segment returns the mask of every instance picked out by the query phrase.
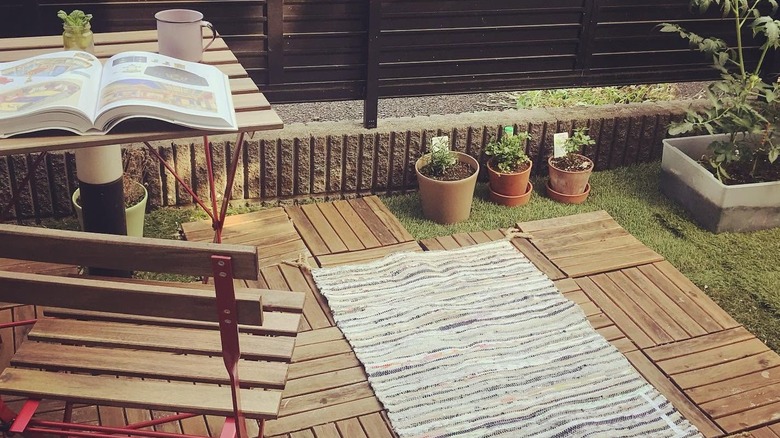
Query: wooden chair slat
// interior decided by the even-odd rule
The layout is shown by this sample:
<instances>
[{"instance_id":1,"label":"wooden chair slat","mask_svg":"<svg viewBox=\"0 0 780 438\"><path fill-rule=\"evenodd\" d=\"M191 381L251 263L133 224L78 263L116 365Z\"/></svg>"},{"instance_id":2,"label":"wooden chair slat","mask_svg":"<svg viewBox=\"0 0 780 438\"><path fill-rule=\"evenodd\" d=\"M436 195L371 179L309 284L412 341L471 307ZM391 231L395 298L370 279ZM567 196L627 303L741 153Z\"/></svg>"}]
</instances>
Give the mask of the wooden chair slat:
<instances>
[{"instance_id":1,"label":"wooden chair slat","mask_svg":"<svg viewBox=\"0 0 780 438\"><path fill-rule=\"evenodd\" d=\"M121 236L0 224L0 257L55 263L77 264L102 268L175 273L187 275L212 276L211 256L215 254L232 257L235 277L243 279L258 279L257 249L246 246L181 241Z\"/></svg>"},{"instance_id":2,"label":"wooden chair slat","mask_svg":"<svg viewBox=\"0 0 780 438\"><path fill-rule=\"evenodd\" d=\"M213 293L203 290L148 285L142 284L132 285L99 280L85 280L77 278L60 277L22 273L11 273L0 271L0 285L3 300L20 304L47 305L88 310L135 314L152 316L210 321L217 321L216 299ZM240 323L260 325L261 321L261 295L252 289L236 290L237 319Z\"/></svg>"},{"instance_id":3,"label":"wooden chair slat","mask_svg":"<svg viewBox=\"0 0 780 438\"><path fill-rule=\"evenodd\" d=\"M233 412L230 388L211 385L195 385L184 383L130 379L51 372L17 368L7 368L0 376L0 389L3 393L39 399L57 399L73 402L158 410L201 412L210 415L231 416ZM241 390L242 410L247 418L267 419L276 418L281 399L281 391L269 390Z\"/></svg>"},{"instance_id":4,"label":"wooden chair slat","mask_svg":"<svg viewBox=\"0 0 780 438\"><path fill-rule=\"evenodd\" d=\"M57 308L44 308L44 314L49 317L137 324L145 324L161 326L200 329L209 329L216 330L218 327L217 323L202 321L131 315L107 312L102 312ZM298 332L298 327L301 318L299 313L279 312L263 310L262 325L255 325L239 324L239 331L255 335L274 336L296 336Z\"/></svg>"},{"instance_id":5,"label":"wooden chair slat","mask_svg":"<svg viewBox=\"0 0 780 438\"><path fill-rule=\"evenodd\" d=\"M40 319L28 334L28 338L33 340L65 343L124 348L137 348L186 354L220 355L222 351L219 332L212 330L203 330L124 324L120 323L51 319ZM241 358L253 360L290 361L295 340L288 337L269 337L240 334Z\"/></svg>"},{"instance_id":6,"label":"wooden chair slat","mask_svg":"<svg viewBox=\"0 0 780 438\"><path fill-rule=\"evenodd\" d=\"M124 376L228 385L229 381L221 358L198 355L182 355L163 352L144 351L113 348L102 348L34 342L24 342L12 359L12 366L38 368L50 371L62 371L117 375ZM239 365L239 373L242 387L249 388L283 389L287 372L287 364L276 362L264 362L240 360Z\"/></svg>"}]
</instances>

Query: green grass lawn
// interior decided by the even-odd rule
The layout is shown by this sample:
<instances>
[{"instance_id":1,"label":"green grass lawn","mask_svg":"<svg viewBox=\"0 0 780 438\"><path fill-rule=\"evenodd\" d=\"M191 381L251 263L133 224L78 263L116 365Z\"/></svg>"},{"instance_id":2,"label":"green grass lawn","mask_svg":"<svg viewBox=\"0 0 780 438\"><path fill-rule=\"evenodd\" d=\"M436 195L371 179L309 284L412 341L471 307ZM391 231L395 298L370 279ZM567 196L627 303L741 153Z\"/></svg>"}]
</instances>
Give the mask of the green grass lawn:
<instances>
[{"instance_id":1,"label":"green grass lawn","mask_svg":"<svg viewBox=\"0 0 780 438\"><path fill-rule=\"evenodd\" d=\"M676 205L664 197L659 190L660 164L654 163L595 173L591 178L592 191L588 200L580 206L559 204L544 197L544 180L533 180L536 192L527 206L512 208L503 207L487 202L487 184L478 184L470 219L462 223L448 226L436 224L423 218L417 194L382 197L384 202L413 236L420 239L457 233L510 227L516 222L556 217L604 209L622 226L646 245L662 255L717 302L724 309L774 350L780 352L780 229L747 233L731 233L713 234L700 228Z\"/></svg>"}]
</instances>

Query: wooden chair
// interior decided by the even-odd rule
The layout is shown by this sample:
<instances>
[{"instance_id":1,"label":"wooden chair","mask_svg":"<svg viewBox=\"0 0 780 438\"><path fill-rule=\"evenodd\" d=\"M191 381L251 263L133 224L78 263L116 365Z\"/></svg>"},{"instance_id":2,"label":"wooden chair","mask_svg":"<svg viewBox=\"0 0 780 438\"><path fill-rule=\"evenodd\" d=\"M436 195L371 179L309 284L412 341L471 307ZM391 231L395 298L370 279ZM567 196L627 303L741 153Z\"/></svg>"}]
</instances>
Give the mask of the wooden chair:
<instances>
[{"instance_id":1,"label":"wooden chair","mask_svg":"<svg viewBox=\"0 0 780 438\"><path fill-rule=\"evenodd\" d=\"M178 412L174 420L202 414L226 417L221 437L248 436L244 419L259 419L262 437L262 421L277 417L304 298L302 293L234 287L234 279L257 279L259 270L256 247L185 242L74 232L0 224L0 257L43 262L73 264L110 269L164 272L212 277L214 286L181 287L137 281L123 281L0 272L0 301L45 306L47 318L38 319L0 378L0 394L27 397L27 401L17 415L0 401L0 417L14 433L45 433L66 436L147 436L161 438L172 434L137 429L164 422L156 420L119 427L81 425L70 422L71 404L80 403ZM41 399L66 401L63 422L41 421L32 417Z\"/></svg>"}]
</instances>

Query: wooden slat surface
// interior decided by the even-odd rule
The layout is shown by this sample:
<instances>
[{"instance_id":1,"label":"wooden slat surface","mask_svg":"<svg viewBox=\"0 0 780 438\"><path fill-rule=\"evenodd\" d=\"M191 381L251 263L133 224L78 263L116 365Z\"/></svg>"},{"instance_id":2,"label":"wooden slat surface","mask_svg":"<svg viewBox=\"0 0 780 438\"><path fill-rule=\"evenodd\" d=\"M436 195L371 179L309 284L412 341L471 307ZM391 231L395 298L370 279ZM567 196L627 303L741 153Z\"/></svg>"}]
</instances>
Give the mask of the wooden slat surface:
<instances>
[{"instance_id":1,"label":"wooden slat surface","mask_svg":"<svg viewBox=\"0 0 780 438\"><path fill-rule=\"evenodd\" d=\"M9 394L27 396L33 398L56 398L62 400L116 406L117 404L130 407L203 412L210 414L227 416L232 415L232 401L229 387L220 387L213 385L198 385L144 380L144 381L75 374L67 374L16 368L7 368L0 376L0 391ZM281 391L262 391L242 390L242 406L244 414L249 418L275 418L281 398Z\"/></svg>"},{"instance_id":2,"label":"wooden slat surface","mask_svg":"<svg viewBox=\"0 0 780 438\"><path fill-rule=\"evenodd\" d=\"M347 264L362 263L380 259L390 254L397 252L417 252L422 250L417 242L402 243L357 251L335 254L322 255L316 257L319 265L323 267L329 267Z\"/></svg>"},{"instance_id":3,"label":"wooden slat surface","mask_svg":"<svg viewBox=\"0 0 780 438\"><path fill-rule=\"evenodd\" d=\"M645 246L627 232L604 211L594 212L552 219L518 223L518 228L533 235L531 241L541 252L546 257L568 276L575 277L593 274L660 261L662 257Z\"/></svg>"},{"instance_id":4,"label":"wooden slat surface","mask_svg":"<svg viewBox=\"0 0 780 438\"><path fill-rule=\"evenodd\" d=\"M257 258L256 249L246 246L185 242L173 240L133 237L22 226L7 224L0 224L0 238L4 242L0 247L0 257L4 257L52 263L67 263L94 266L110 269L118 269L176 273L187 275L208 276L213 275L211 256L217 254L230 257L233 261L233 276L237 278L257 279Z\"/></svg>"},{"instance_id":5,"label":"wooden slat surface","mask_svg":"<svg viewBox=\"0 0 780 438\"><path fill-rule=\"evenodd\" d=\"M177 380L228 385L230 384L221 356L184 355L168 353L116 348L102 348L32 342L24 342L13 357L12 364L16 367L28 367L45 369L51 371L76 371L168 380ZM286 378L287 364L279 362L263 362L242 360L239 364L239 373L243 387L261 387L283 389Z\"/></svg>"},{"instance_id":6,"label":"wooden slat surface","mask_svg":"<svg viewBox=\"0 0 780 438\"><path fill-rule=\"evenodd\" d=\"M0 156L24 153L137 142L200 136L219 132L185 128L144 119L140 122L125 122L108 134L99 136L81 136L61 134L44 134L4 139L0 143ZM234 97L234 104L240 131L248 132L283 128L283 122L267 103L266 99L249 78L247 73L220 37L204 54L203 63L214 65L230 76L234 96L243 95L240 99ZM136 50L157 52L156 31L135 31L133 32L99 33L95 35L97 57L103 60L121 51ZM0 50L0 62L4 62L27 58L39 54L63 50L61 36L48 36L46 37L6 38Z\"/></svg>"},{"instance_id":7,"label":"wooden slat surface","mask_svg":"<svg viewBox=\"0 0 780 438\"><path fill-rule=\"evenodd\" d=\"M280 208L271 208L251 213L227 217L223 231L223 242L237 244L253 246L257 248L259 263L260 267L275 265L283 261L309 260L311 255L300 235L296 230L284 209ZM213 229L209 220L181 224L183 231L188 241L209 242L213 240Z\"/></svg>"},{"instance_id":8,"label":"wooden slat surface","mask_svg":"<svg viewBox=\"0 0 780 438\"><path fill-rule=\"evenodd\" d=\"M733 433L780 421L780 357L741 326L700 337L646 350L646 354L708 415L726 432Z\"/></svg>"},{"instance_id":9,"label":"wooden slat surface","mask_svg":"<svg viewBox=\"0 0 780 438\"><path fill-rule=\"evenodd\" d=\"M105 322L47 319L43 319L38 321L28 335L30 339L41 341L76 343L92 346L114 346L122 348L138 347L150 350L197 354L221 355L221 347L219 333L212 330L203 330L135 325ZM281 361L290 360L295 339L287 337L268 337L239 334L242 357L255 360L272 360Z\"/></svg>"},{"instance_id":10,"label":"wooden slat surface","mask_svg":"<svg viewBox=\"0 0 780 438\"><path fill-rule=\"evenodd\" d=\"M37 305L47 305L96 311L125 313L158 317L191 319L216 322L216 298L211 291L154 285L113 282L101 280L86 280L79 278L20 273L0 272L0 286L3 290L4 299L13 302ZM237 311L235 318L241 323L261 325L261 291L254 289L240 289L235 292Z\"/></svg>"}]
</instances>

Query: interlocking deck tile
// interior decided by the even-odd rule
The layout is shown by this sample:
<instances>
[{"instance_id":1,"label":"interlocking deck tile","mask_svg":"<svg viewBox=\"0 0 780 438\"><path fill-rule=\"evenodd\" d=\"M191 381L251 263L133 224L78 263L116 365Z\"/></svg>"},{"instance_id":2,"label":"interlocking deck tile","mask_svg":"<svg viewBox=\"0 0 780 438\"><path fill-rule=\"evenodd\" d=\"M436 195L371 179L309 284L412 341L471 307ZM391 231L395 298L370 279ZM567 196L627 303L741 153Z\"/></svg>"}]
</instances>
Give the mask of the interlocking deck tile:
<instances>
[{"instance_id":1,"label":"interlocking deck tile","mask_svg":"<svg viewBox=\"0 0 780 438\"><path fill-rule=\"evenodd\" d=\"M648 248L625 230L605 211L595 212L557 218L517 223L519 229L532 235L531 241L538 250L569 277L578 277L660 261L664 258Z\"/></svg>"},{"instance_id":2,"label":"interlocking deck tile","mask_svg":"<svg viewBox=\"0 0 780 438\"><path fill-rule=\"evenodd\" d=\"M741 326L719 332L645 350L646 355L667 375L720 427L729 434L775 423L780 420L780 357Z\"/></svg>"},{"instance_id":3,"label":"interlocking deck tile","mask_svg":"<svg viewBox=\"0 0 780 438\"><path fill-rule=\"evenodd\" d=\"M286 207L286 211L311 252L315 256L328 256L366 250L412 242L413 238L404 228L398 220L376 196L367 197L329 203L305 204L307 205Z\"/></svg>"},{"instance_id":4,"label":"interlocking deck tile","mask_svg":"<svg viewBox=\"0 0 780 438\"><path fill-rule=\"evenodd\" d=\"M300 259L310 260L311 254L293 225L283 208L272 208L255 212L227 217L223 230L222 241L226 243L250 245L258 248L258 257L261 267L274 265L286 261L292 261ZM213 242L214 233L210 220L205 220L181 224L186 239L192 241Z\"/></svg>"}]
</instances>

